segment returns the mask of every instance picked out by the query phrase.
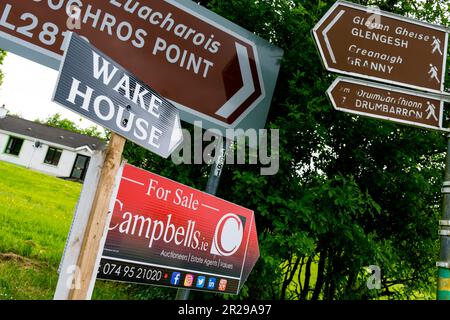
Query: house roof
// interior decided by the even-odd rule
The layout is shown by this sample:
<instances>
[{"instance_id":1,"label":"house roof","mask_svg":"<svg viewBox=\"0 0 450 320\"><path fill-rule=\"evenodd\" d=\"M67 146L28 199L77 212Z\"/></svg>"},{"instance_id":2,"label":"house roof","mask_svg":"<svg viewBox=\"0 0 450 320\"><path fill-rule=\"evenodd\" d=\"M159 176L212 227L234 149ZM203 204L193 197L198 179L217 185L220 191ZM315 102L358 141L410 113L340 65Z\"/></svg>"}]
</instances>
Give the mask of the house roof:
<instances>
[{"instance_id":1,"label":"house roof","mask_svg":"<svg viewBox=\"0 0 450 320\"><path fill-rule=\"evenodd\" d=\"M2 130L21 135L43 140L75 149L86 146L93 150L103 150L106 144L102 139L85 135L58 128L53 127L12 116L7 116L4 118L0 118L0 130Z\"/></svg>"}]
</instances>

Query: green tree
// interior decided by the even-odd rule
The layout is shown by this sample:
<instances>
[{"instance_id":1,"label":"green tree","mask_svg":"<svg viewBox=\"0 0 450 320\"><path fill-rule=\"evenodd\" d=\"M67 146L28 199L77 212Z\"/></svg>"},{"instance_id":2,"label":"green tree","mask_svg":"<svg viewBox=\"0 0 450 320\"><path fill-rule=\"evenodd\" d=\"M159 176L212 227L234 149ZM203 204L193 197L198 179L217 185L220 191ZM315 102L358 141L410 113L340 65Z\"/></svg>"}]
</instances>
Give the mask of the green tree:
<instances>
[{"instance_id":1,"label":"green tree","mask_svg":"<svg viewBox=\"0 0 450 320\"><path fill-rule=\"evenodd\" d=\"M109 133L105 130L100 129L96 126L92 126L87 128L82 128L75 122L71 120L66 118L62 118L61 114L57 113L50 116L43 120L39 119L35 120L35 122L63 129L74 132L91 136L96 137L101 139L105 139L108 137Z\"/></svg>"},{"instance_id":2,"label":"green tree","mask_svg":"<svg viewBox=\"0 0 450 320\"><path fill-rule=\"evenodd\" d=\"M260 235L262 250L261 266L265 281L272 275L273 283L263 286L254 275L247 285L262 296L270 291L273 298L327 299L344 298L365 298L383 295L405 297L418 292L429 294L434 291L434 262L437 251L436 225L440 198L439 190L445 146L444 135L335 112L327 101L324 93L335 77L323 69L311 37L305 37L330 6L333 1L263 1L253 5L237 1L215 1L221 14L273 41L286 51L268 125L282 129L282 171L274 178L257 177L257 172L249 170L243 173L234 172L232 197L252 208L259 214L259 229L266 227L272 232ZM425 5L412 8L407 1L377 2L382 9L434 21L436 13ZM378 264L382 271L382 291L368 291L365 282L367 278L364 266ZM306 279L295 279L301 269ZM276 192L269 185L277 185Z\"/></svg>"},{"instance_id":3,"label":"green tree","mask_svg":"<svg viewBox=\"0 0 450 320\"><path fill-rule=\"evenodd\" d=\"M0 50L0 65L3 65L4 59L6 56L7 52L1 49ZM2 85L4 77L4 73L0 70L0 85Z\"/></svg>"}]
</instances>

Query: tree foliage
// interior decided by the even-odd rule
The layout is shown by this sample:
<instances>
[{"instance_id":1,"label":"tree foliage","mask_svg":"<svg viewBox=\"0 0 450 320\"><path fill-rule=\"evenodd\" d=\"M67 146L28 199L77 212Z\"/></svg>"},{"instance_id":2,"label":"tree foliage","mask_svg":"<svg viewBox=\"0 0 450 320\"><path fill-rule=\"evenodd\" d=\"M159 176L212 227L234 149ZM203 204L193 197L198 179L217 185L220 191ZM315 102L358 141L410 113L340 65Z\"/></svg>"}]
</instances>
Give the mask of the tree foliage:
<instances>
[{"instance_id":1,"label":"tree foliage","mask_svg":"<svg viewBox=\"0 0 450 320\"><path fill-rule=\"evenodd\" d=\"M70 131L91 136L96 137L101 139L105 139L109 134L105 131L100 129L96 126L91 126L87 128L82 128L75 122L71 120L66 118L62 118L61 114L57 113L50 116L43 120L39 119L35 120L35 122L43 124L50 126L64 129Z\"/></svg>"},{"instance_id":2,"label":"tree foliage","mask_svg":"<svg viewBox=\"0 0 450 320\"><path fill-rule=\"evenodd\" d=\"M6 51L5 51L1 49L0 50L0 65L2 65L5 57L6 57ZM0 85L2 85L4 76L4 74L0 69Z\"/></svg>"}]
</instances>

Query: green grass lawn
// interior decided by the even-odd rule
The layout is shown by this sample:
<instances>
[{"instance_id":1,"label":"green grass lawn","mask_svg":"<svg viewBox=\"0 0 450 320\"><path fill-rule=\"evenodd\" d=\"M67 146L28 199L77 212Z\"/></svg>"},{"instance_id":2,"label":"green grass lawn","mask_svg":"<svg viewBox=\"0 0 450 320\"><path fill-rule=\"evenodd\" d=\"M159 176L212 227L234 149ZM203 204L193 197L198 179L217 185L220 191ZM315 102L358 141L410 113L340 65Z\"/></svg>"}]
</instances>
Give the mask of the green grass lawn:
<instances>
[{"instance_id":1,"label":"green grass lawn","mask_svg":"<svg viewBox=\"0 0 450 320\"><path fill-rule=\"evenodd\" d=\"M52 299L58 279L57 271L67 237L74 211L82 186L81 184L66 181L0 161L0 299ZM109 282L98 282L92 299L130 299L130 286L122 284Z\"/></svg>"}]
</instances>

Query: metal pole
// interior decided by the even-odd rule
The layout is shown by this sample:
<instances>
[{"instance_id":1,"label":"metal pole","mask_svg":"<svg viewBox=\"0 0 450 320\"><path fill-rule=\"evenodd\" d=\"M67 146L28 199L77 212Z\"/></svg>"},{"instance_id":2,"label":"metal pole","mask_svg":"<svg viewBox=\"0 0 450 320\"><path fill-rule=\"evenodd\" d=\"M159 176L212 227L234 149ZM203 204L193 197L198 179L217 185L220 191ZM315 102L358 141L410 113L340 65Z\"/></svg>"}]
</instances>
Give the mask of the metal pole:
<instances>
[{"instance_id":1,"label":"metal pole","mask_svg":"<svg viewBox=\"0 0 450 320\"><path fill-rule=\"evenodd\" d=\"M211 167L211 168L206 188L206 192L212 195L216 195L224 165L225 165L226 153L227 148L226 143L227 141L224 137L221 151L216 157L215 161ZM190 289L178 289L175 300L189 300Z\"/></svg>"},{"instance_id":2,"label":"metal pole","mask_svg":"<svg viewBox=\"0 0 450 320\"><path fill-rule=\"evenodd\" d=\"M440 254L439 261L437 262L438 272L437 295L437 300L450 300L450 134L447 137L447 144L446 167L445 178L442 189L443 197L443 213L442 218L439 222L439 234L441 239Z\"/></svg>"}]
</instances>

